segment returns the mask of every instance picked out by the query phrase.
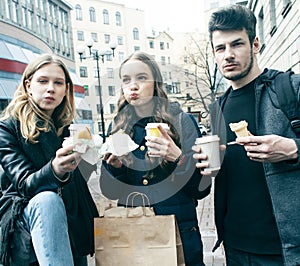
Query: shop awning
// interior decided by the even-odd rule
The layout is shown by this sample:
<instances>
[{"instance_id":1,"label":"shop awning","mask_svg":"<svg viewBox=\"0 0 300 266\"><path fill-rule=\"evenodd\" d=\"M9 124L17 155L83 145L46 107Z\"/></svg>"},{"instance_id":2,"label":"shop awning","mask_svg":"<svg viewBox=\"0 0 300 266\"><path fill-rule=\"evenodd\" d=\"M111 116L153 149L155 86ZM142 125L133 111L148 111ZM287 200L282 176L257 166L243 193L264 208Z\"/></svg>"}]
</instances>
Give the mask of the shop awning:
<instances>
[{"instance_id":1,"label":"shop awning","mask_svg":"<svg viewBox=\"0 0 300 266\"><path fill-rule=\"evenodd\" d=\"M15 91L16 91L18 85L19 85L17 81L8 79L0 78L0 99L12 99Z\"/></svg>"}]
</instances>

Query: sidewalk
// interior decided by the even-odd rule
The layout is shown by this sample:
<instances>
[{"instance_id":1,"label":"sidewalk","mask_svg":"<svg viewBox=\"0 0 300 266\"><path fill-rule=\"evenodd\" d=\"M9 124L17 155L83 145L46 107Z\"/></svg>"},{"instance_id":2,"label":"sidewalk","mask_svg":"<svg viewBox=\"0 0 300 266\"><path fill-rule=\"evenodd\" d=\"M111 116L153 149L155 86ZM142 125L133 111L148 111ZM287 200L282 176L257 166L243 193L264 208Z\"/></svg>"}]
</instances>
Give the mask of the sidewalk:
<instances>
[{"instance_id":1,"label":"sidewalk","mask_svg":"<svg viewBox=\"0 0 300 266\"><path fill-rule=\"evenodd\" d=\"M225 266L225 260L223 247L218 248L215 252L211 252L216 242L216 237L217 239L216 232L214 222L214 204L213 191L214 187L213 186L210 195L203 199L198 201L198 205L197 209L198 213L199 226L201 234L204 247L204 262L206 266Z\"/></svg>"},{"instance_id":2,"label":"sidewalk","mask_svg":"<svg viewBox=\"0 0 300 266\"><path fill-rule=\"evenodd\" d=\"M222 247L218 248L213 254L212 249L216 241L216 233L214 223L214 215L213 192L213 186L210 195L203 199L198 201L198 205L197 210L200 230L204 247L204 262L206 266L225 266L224 252ZM88 184L93 198L97 201L99 193L99 186L98 179L96 176L92 176ZM88 266L95 266L95 262L94 258L88 257ZM157 266L163 266L162 264Z\"/></svg>"}]
</instances>

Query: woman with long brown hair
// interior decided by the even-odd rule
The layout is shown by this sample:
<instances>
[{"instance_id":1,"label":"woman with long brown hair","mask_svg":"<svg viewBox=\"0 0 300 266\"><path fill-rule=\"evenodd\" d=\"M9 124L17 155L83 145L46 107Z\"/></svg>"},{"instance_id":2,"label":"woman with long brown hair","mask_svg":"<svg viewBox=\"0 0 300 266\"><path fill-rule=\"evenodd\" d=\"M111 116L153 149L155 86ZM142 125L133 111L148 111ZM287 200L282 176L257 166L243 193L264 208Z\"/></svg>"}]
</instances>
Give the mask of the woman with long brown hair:
<instances>
[{"instance_id":1,"label":"woman with long brown hair","mask_svg":"<svg viewBox=\"0 0 300 266\"><path fill-rule=\"evenodd\" d=\"M163 89L163 79L158 65L151 56L143 52L136 52L130 56L122 63L119 71L122 85L122 90L118 105L118 110L113 122L112 134L124 130L139 147L128 155L119 157L111 153L106 154L103 161L100 182L101 189L104 195L112 199L119 199L119 205L125 205L127 196L132 192L140 192L146 194L156 214L161 215L167 215L174 214L177 220L183 245L186 265L203 265L202 245L196 212L197 200L207 196L211 188L199 189L199 185L202 177L195 168L191 149L196 139L201 134L196 123L192 117L181 110L178 104L169 102L166 94ZM162 137L152 137L146 136L145 126L149 123L165 123L170 127L168 131L159 126Z\"/></svg>"}]
</instances>

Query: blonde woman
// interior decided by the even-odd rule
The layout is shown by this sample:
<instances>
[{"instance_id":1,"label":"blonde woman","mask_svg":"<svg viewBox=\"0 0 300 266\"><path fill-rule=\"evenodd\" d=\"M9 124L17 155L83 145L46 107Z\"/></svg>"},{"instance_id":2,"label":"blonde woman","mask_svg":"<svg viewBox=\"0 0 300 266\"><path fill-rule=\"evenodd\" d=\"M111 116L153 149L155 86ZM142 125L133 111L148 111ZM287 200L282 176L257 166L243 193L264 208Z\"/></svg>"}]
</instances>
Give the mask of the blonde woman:
<instances>
[{"instance_id":1,"label":"blonde woman","mask_svg":"<svg viewBox=\"0 0 300 266\"><path fill-rule=\"evenodd\" d=\"M86 183L78 167L85 167L85 175L90 174L95 168L82 160L77 152L73 152L73 146L62 148L62 142L69 134L68 127L74 117L75 108L74 104L73 85L68 69L62 61L55 56L46 54L40 56L28 65L23 74L20 86L16 90L14 97L6 109L0 121L0 163L5 173L1 177L1 189L3 194L0 200L1 238L1 262L5 265L61 265L87 265L85 256L93 253L93 218L98 216L98 212L90 194Z\"/></svg>"}]
</instances>

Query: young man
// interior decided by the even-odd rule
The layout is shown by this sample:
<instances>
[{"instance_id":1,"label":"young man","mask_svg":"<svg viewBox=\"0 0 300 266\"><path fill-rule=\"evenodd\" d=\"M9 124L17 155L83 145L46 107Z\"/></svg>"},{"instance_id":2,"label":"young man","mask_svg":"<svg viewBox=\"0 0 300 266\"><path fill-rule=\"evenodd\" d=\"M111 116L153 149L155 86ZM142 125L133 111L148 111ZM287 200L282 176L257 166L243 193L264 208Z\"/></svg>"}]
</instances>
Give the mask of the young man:
<instances>
[{"instance_id":1,"label":"young man","mask_svg":"<svg viewBox=\"0 0 300 266\"><path fill-rule=\"evenodd\" d=\"M225 249L227 265L300 265L300 165L299 154L300 140L294 132L288 119L280 108L274 88L274 78L279 72L275 70L261 70L258 65L256 56L260 49L260 44L256 34L256 19L253 13L248 9L237 4L220 10L212 14L209 24L210 41L212 45L214 58L223 76L228 80L230 87L218 100L211 105L211 118L212 134L219 134L222 145L235 140L239 143L235 145L227 145L224 155L221 170L217 173L208 173L215 177L215 218L218 235L217 248L223 240ZM230 128L228 123L235 123L245 119L248 124L249 136L237 138ZM207 155L202 153L200 148L192 147L196 152L193 157L199 160L196 166L201 169L201 173L208 175L204 169L208 166L208 162L200 162L207 159ZM292 84L299 101L300 89L300 75L293 74L291 78Z\"/></svg>"}]
</instances>

